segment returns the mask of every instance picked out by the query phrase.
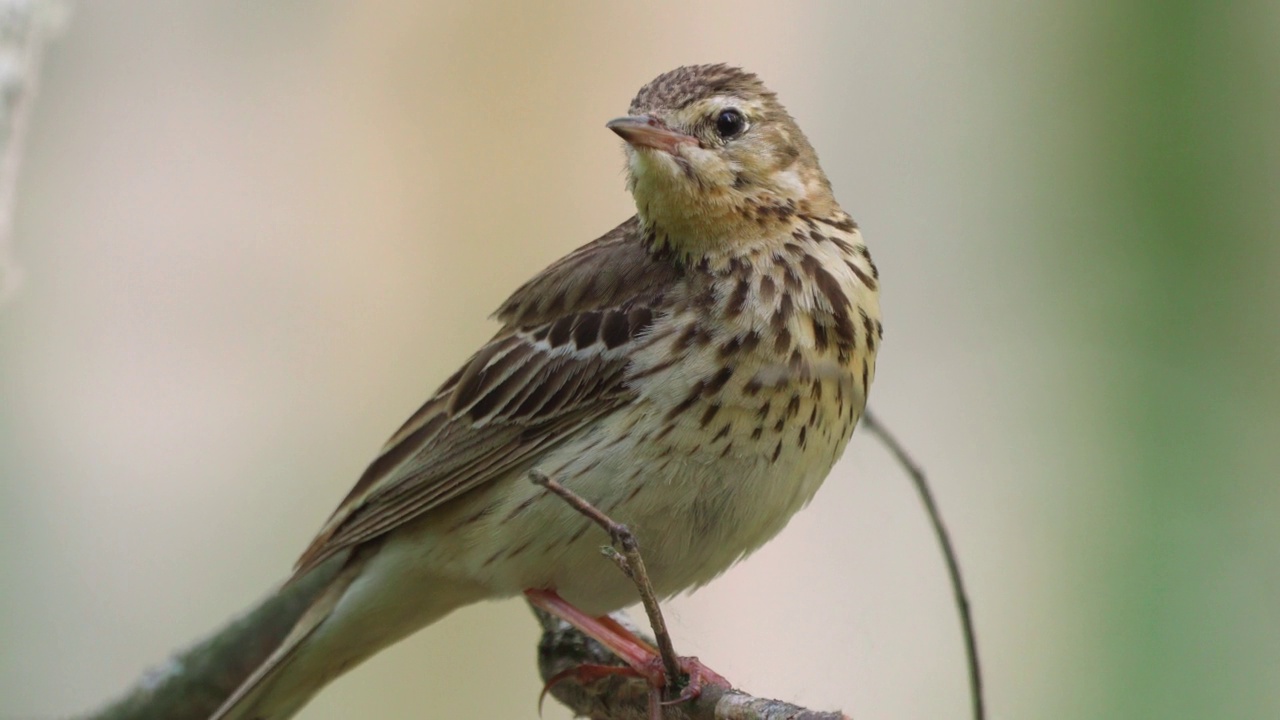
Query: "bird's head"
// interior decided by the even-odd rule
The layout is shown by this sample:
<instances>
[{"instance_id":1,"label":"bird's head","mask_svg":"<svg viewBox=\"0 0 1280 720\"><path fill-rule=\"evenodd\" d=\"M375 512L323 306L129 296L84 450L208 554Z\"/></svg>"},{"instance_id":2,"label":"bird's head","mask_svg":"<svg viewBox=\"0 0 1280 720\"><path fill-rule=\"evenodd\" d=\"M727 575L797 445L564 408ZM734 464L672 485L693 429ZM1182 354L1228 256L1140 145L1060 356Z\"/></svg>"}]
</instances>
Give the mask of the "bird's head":
<instances>
[{"instance_id":1,"label":"bird's head","mask_svg":"<svg viewBox=\"0 0 1280 720\"><path fill-rule=\"evenodd\" d=\"M644 86L633 100L628 115L609 122L607 126L627 142L629 187L635 198L641 222L657 244L683 255L698 255L728 243L740 243L770 233L769 226L797 212L822 212L834 205L829 184L807 139L774 95L753 74L723 64L682 67L664 74Z\"/></svg>"}]
</instances>

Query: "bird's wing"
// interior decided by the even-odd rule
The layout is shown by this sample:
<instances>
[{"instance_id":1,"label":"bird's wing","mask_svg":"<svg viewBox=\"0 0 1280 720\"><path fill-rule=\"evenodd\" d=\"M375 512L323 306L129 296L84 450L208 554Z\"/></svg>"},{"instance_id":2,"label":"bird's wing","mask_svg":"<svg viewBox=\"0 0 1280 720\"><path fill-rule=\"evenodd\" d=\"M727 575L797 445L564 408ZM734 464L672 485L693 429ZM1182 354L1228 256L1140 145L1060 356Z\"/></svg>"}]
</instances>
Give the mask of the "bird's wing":
<instances>
[{"instance_id":1,"label":"bird's wing","mask_svg":"<svg viewBox=\"0 0 1280 720\"><path fill-rule=\"evenodd\" d=\"M295 578L341 550L371 540L449 500L518 468L529 466L537 456L633 398L626 377L632 351L660 314L664 294L679 271L651 259L638 244L632 221L559 261L523 286L497 313L507 325L436 392L390 439L297 562Z\"/></svg>"}]
</instances>

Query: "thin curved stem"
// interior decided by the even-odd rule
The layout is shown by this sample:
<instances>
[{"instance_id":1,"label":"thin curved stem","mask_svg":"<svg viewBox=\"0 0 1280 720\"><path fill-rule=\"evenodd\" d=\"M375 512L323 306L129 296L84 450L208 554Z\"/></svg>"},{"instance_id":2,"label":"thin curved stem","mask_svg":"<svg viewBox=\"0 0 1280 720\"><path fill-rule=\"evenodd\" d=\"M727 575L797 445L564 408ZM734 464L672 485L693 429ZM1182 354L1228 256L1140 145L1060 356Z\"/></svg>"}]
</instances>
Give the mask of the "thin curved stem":
<instances>
[{"instance_id":1,"label":"thin curved stem","mask_svg":"<svg viewBox=\"0 0 1280 720\"><path fill-rule=\"evenodd\" d=\"M864 412L861 422L864 428L876 436L886 447L908 474L919 494L944 556L959 613L967 656L974 720L985 720L986 715L981 672L976 637L969 600L964 585L957 555L923 470L917 465L898 441L869 410Z\"/></svg>"}]
</instances>

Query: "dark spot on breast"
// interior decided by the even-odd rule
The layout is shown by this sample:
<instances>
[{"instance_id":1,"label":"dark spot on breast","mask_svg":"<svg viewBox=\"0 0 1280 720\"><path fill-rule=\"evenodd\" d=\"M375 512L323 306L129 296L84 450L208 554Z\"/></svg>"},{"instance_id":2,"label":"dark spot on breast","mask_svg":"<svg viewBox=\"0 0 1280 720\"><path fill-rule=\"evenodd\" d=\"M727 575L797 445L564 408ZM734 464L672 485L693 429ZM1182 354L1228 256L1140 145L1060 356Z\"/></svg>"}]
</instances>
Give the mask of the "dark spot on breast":
<instances>
[{"instance_id":1,"label":"dark spot on breast","mask_svg":"<svg viewBox=\"0 0 1280 720\"><path fill-rule=\"evenodd\" d=\"M771 400L766 400L757 411L756 416L760 421L764 421L767 417L771 410Z\"/></svg>"},{"instance_id":2,"label":"dark spot on breast","mask_svg":"<svg viewBox=\"0 0 1280 720\"><path fill-rule=\"evenodd\" d=\"M840 353L845 355L852 351L856 344L856 329L851 315L847 312L842 312L835 316L836 323L835 328L837 343Z\"/></svg>"},{"instance_id":3,"label":"dark spot on breast","mask_svg":"<svg viewBox=\"0 0 1280 720\"><path fill-rule=\"evenodd\" d=\"M705 428L715 417L721 408L721 404L712 402L714 403L709 403L700 420L700 426Z\"/></svg>"},{"instance_id":4,"label":"dark spot on breast","mask_svg":"<svg viewBox=\"0 0 1280 720\"><path fill-rule=\"evenodd\" d=\"M812 375L811 369L808 362L806 362L799 348L794 348L790 356L788 362L788 369L794 379L798 379L804 381L808 381Z\"/></svg>"},{"instance_id":5,"label":"dark spot on breast","mask_svg":"<svg viewBox=\"0 0 1280 720\"><path fill-rule=\"evenodd\" d=\"M811 317L815 342L815 349L819 352L825 352L829 345L828 330L826 326L817 316Z\"/></svg>"},{"instance_id":6,"label":"dark spot on breast","mask_svg":"<svg viewBox=\"0 0 1280 720\"><path fill-rule=\"evenodd\" d=\"M798 413L801 401L799 395L792 395L786 408L785 415L789 418L794 418Z\"/></svg>"},{"instance_id":7,"label":"dark spot on breast","mask_svg":"<svg viewBox=\"0 0 1280 720\"><path fill-rule=\"evenodd\" d=\"M745 309L748 299L750 295L751 283L750 277L743 277L739 279L726 307L726 313L729 319L739 316Z\"/></svg>"},{"instance_id":8,"label":"dark spot on breast","mask_svg":"<svg viewBox=\"0 0 1280 720\"><path fill-rule=\"evenodd\" d=\"M793 312L793 302L790 294L784 293L781 297L779 304L770 320L771 326L777 331L786 328L788 322Z\"/></svg>"},{"instance_id":9,"label":"dark spot on breast","mask_svg":"<svg viewBox=\"0 0 1280 720\"><path fill-rule=\"evenodd\" d=\"M716 442L724 438L729 434L731 427L731 423L726 423L717 433L712 439L712 443Z\"/></svg>"},{"instance_id":10,"label":"dark spot on breast","mask_svg":"<svg viewBox=\"0 0 1280 720\"><path fill-rule=\"evenodd\" d=\"M815 219L838 230L845 232L851 232L858 227L855 221L850 217L846 215L838 215L830 218L820 217L815 218Z\"/></svg>"},{"instance_id":11,"label":"dark spot on breast","mask_svg":"<svg viewBox=\"0 0 1280 720\"><path fill-rule=\"evenodd\" d=\"M630 501L634 499L638 494L645 486L643 482L638 482L635 487L626 497L625 501ZM637 475L632 477L638 477L638 473Z\"/></svg>"},{"instance_id":12,"label":"dark spot on breast","mask_svg":"<svg viewBox=\"0 0 1280 720\"><path fill-rule=\"evenodd\" d=\"M571 545L579 540L592 526L590 522L584 521L579 529L574 534L570 536L566 542L566 546Z\"/></svg>"},{"instance_id":13,"label":"dark spot on breast","mask_svg":"<svg viewBox=\"0 0 1280 720\"><path fill-rule=\"evenodd\" d=\"M526 550L531 546L533 539L530 539L520 545L507 554L508 559L513 558Z\"/></svg>"},{"instance_id":14,"label":"dark spot on breast","mask_svg":"<svg viewBox=\"0 0 1280 720\"><path fill-rule=\"evenodd\" d=\"M799 292L802 286L802 282L798 272L792 264L788 263L783 266L784 271L783 280L785 289L789 292ZM785 299L786 294L782 295Z\"/></svg>"},{"instance_id":15,"label":"dark spot on breast","mask_svg":"<svg viewBox=\"0 0 1280 720\"><path fill-rule=\"evenodd\" d=\"M772 455L771 462L776 463L781 454L782 444L781 438L776 445L774 451Z\"/></svg>"},{"instance_id":16,"label":"dark spot on breast","mask_svg":"<svg viewBox=\"0 0 1280 720\"><path fill-rule=\"evenodd\" d=\"M760 301L767 305L772 303L776 289L776 285L774 279L769 275L763 275L760 280L759 293Z\"/></svg>"},{"instance_id":17,"label":"dark spot on breast","mask_svg":"<svg viewBox=\"0 0 1280 720\"><path fill-rule=\"evenodd\" d=\"M673 350L679 353L686 351L692 345L694 336L699 332L696 324L690 324L683 330L673 343Z\"/></svg>"},{"instance_id":18,"label":"dark spot on breast","mask_svg":"<svg viewBox=\"0 0 1280 720\"><path fill-rule=\"evenodd\" d=\"M666 416L666 420L671 421L689 409L703 395L703 391L706 386L705 381L699 381L692 386L691 390L683 400L669 411Z\"/></svg>"},{"instance_id":19,"label":"dark spot on breast","mask_svg":"<svg viewBox=\"0 0 1280 720\"><path fill-rule=\"evenodd\" d=\"M850 270L859 280L865 286L874 291L877 287L877 283L874 279L870 277L859 267L852 261L846 260L845 263Z\"/></svg>"},{"instance_id":20,"label":"dark spot on breast","mask_svg":"<svg viewBox=\"0 0 1280 720\"><path fill-rule=\"evenodd\" d=\"M802 266L812 279L818 289L826 299L834 312L839 312L846 308L849 302L840 285L839 281L824 267L819 259L811 255L805 257L802 262Z\"/></svg>"},{"instance_id":21,"label":"dark spot on breast","mask_svg":"<svg viewBox=\"0 0 1280 720\"><path fill-rule=\"evenodd\" d=\"M708 284L692 297L692 305L699 309L705 310L715 307L716 301L716 285Z\"/></svg>"},{"instance_id":22,"label":"dark spot on breast","mask_svg":"<svg viewBox=\"0 0 1280 720\"><path fill-rule=\"evenodd\" d=\"M732 376L734 371L732 367L726 366L720 369L706 384L703 393L709 397L719 393L720 391Z\"/></svg>"},{"instance_id":23,"label":"dark spot on breast","mask_svg":"<svg viewBox=\"0 0 1280 720\"><path fill-rule=\"evenodd\" d=\"M851 254L855 253L855 249L854 245L843 238L835 235L824 237L828 240L837 246L844 254Z\"/></svg>"},{"instance_id":24,"label":"dark spot on breast","mask_svg":"<svg viewBox=\"0 0 1280 720\"><path fill-rule=\"evenodd\" d=\"M791 349L791 336L789 330L784 326L778 329L775 339L774 348L776 353L780 355L784 354Z\"/></svg>"},{"instance_id":25,"label":"dark spot on breast","mask_svg":"<svg viewBox=\"0 0 1280 720\"><path fill-rule=\"evenodd\" d=\"M660 441L676 428L674 423L669 422L655 435L649 436L647 435L642 439L641 444L656 443ZM664 452L665 455L669 450Z\"/></svg>"},{"instance_id":26,"label":"dark spot on breast","mask_svg":"<svg viewBox=\"0 0 1280 720\"><path fill-rule=\"evenodd\" d=\"M455 524L452 529L456 531L466 526L474 523L486 516L494 512L497 508L497 503L488 503L479 510L461 521Z\"/></svg>"},{"instance_id":27,"label":"dark spot on breast","mask_svg":"<svg viewBox=\"0 0 1280 720\"><path fill-rule=\"evenodd\" d=\"M738 353L741 347L741 340L740 336L734 336L727 341L719 348L718 353L721 360Z\"/></svg>"},{"instance_id":28,"label":"dark spot on breast","mask_svg":"<svg viewBox=\"0 0 1280 720\"><path fill-rule=\"evenodd\" d=\"M677 338L674 343L674 349L678 352L683 352L694 346L703 346L710 342L711 338L711 334L709 330L697 324L690 324Z\"/></svg>"},{"instance_id":29,"label":"dark spot on breast","mask_svg":"<svg viewBox=\"0 0 1280 720\"><path fill-rule=\"evenodd\" d=\"M872 260L870 252L866 245L863 244L856 247L856 251L866 260L873 277L878 280L879 276L878 270L875 264Z\"/></svg>"},{"instance_id":30,"label":"dark spot on breast","mask_svg":"<svg viewBox=\"0 0 1280 720\"><path fill-rule=\"evenodd\" d=\"M759 440L762 435L764 429L763 426L757 426L753 431L751 435L751 440Z\"/></svg>"},{"instance_id":31,"label":"dark spot on breast","mask_svg":"<svg viewBox=\"0 0 1280 720\"><path fill-rule=\"evenodd\" d=\"M508 522L524 512L526 510L541 497L541 494L536 494L523 501L512 510L506 517L503 522Z\"/></svg>"},{"instance_id":32,"label":"dark spot on breast","mask_svg":"<svg viewBox=\"0 0 1280 720\"><path fill-rule=\"evenodd\" d=\"M806 447L807 433L807 427L802 425L799 430L798 439L798 444L802 449Z\"/></svg>"},{"instance_id":33,"label":"dark spot on breast","mask_svg":"<svg viewBox=\"0 0 1280 720\"><path fill-rule=\"evenodd\" d=\"M759 393L762 388L762 382L757 377L753 377L744 385L743 389L746 394L753 396Z\"/></svg>"}]
</instances>

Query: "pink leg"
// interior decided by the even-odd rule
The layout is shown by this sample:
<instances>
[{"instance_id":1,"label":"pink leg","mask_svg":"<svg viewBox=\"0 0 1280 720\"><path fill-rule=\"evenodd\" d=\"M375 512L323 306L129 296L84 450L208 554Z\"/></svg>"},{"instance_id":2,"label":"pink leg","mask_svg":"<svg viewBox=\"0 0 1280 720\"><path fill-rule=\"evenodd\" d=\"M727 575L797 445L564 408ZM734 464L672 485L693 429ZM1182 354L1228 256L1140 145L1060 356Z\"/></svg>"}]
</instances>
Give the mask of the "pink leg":
<instances>
[{"instance_id":1,"label":"pink leg","mask_svg":"<svg viewBox=\"0 0 1280 720\"><path fill-rule=\"evenodd\" d=\"M662 688L668 685L661 659L654 647L609 617L597 618L584 613L551 590L528 589L524 594L533 605L563 620L600 643L620 658L631 668L630 672L616 668L584 667L582 673L573 673L586 682L607 675L632 673L645 678L654 688ZM689 682L682 692L679 701L694 699L699 695L703 686L709 684L731 687L727 680L694 658L680 658L681 669L689 675ZM552 684L562 678L554 678Z\"/></svg>"}]
</instances>

